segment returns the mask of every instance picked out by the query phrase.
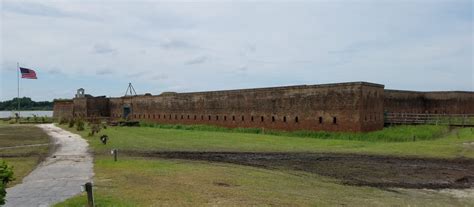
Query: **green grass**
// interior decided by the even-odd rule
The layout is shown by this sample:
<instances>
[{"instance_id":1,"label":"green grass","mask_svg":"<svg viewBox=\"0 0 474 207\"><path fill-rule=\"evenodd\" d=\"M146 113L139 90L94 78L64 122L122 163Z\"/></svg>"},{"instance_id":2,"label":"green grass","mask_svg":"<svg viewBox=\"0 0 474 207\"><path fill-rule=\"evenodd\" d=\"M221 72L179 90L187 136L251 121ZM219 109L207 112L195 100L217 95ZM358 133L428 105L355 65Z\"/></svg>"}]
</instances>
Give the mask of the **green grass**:
<instances>
[{"instance_id":1,"label":"green grass","mask_svg":"<svg viewBox=\"0 0 474 207\"><path fill-rule=\"evenodd\" d=\"M8 118L8 122L7 120L0 120L0 125L11 124L19 124L17 123L24 124L36 124L47 123L51 123L55 120L51 117L41 116L38 116L34 117L22 117L18 119L16 119L12 117Z\"/></svg>"},{"instance_id":2,"label":"green grass","mask_svg":"<svg viewBox=\"0 0 474 207\"><path fill-rule=\"evenodd\" d=\"M5 160L9 165L13 166L15 180L9 184L10 187L21 182L24 176L25 176L34 169L39 162L49 153L49 145L45 146L27 147L23 148L5 149L0 149L0 159ZM20 125L0 124L0 147L8 147L25 145L36 144L45 144L49 143L49 139L48 135L38 128L30 125Z\"/></svg>"},{"instance_id":3,"label":"green grass","mask_svg":"<svg viewBox=\"0 0 474 207\"><path fill-rule=\"evenodd\" d=\"M152 123L143 122L139 124L143 127L150 127L164 129L175 129L199 131L220 132L240 133L261 134L292 137L306 137L322 139L360 140L361 141L374 141L378 142L382 141L389 142L402 142L418 140L430 140L442 137L444 135L449 131L447 126L426 125L410 126L397 126L384 128L383 130L371 132L361 133L337 132L311 131L291 131L293 132L271 130L259 128L229 128L207 125L176 125Z\"/></svg>"},{"instance_id":4,"label":"green grass","mask_svg":"<svg viewBox=\"0 0 474 207\"><path fill-rule=\"evenodd\" d=\"M7 187L11 187L22 182L22 179L26 176L36 167L39 162L40 161L36 158L32 157L17 157L13 158L0 158L0 159L5 161L9 166L13 166L14 178L14 179L10 184L9 182Z\"/></svg>"},{"instance_id":5,"label":"green grass","mask_svg":"<svg viewBox=\"0 0 474 207\"><path fill-rule=\"evenodd\" d=\"M310 137L299 137L279 135L273 135L249 133L236 133L213 131L170 129L146 127L110 127L93 137L88 137L89 127L84 131L79 132L64 125L60 126L79 134L86 138L93 147L94 151L98 153L109 153L111 149L147 151L236 151L259 152L324 152L347 153L378 154L387 155L433 157L451 158L458 157L463 157L474 158L474 149L462 143L474 141L474 128L464 128L456 129L434 140L419 140L408 142L362 141L339 139L318 139ZM107 134L110 138L107 145L102 145L98 136L103 134ZM416 130L416 128L406 127L400 127L404 130ZM416 126L425 130L427 126ZM395 127L389 130L400 131Z\"/></svg>"},{"instance_id":6,"label":"green grass","mask_svg":"<svg viewBox=\"0 0 474 207\"><path fill-rule=\"evenodd\" d=\"M178 160L148 159L129 157L122 158L119 162L114 162L108 156L96 156L95 161L95 197L97 206L469 206L474 203L474 199L457 199L448 194L434 191L398 189L391 191L368 187L360 187L343 185L332 179L305 173L292 171L278 171L228 164L186 161ZM55 206L83 206L86 202L86 196L83 194Z\"/></svg>"},{"instance_id":7,"label":"green grass","mask_svg":"<svg viewBox=\"0 0 474 207\"><path fill-rule=\"evenodd\" d=\"M457 198L450 194L438 191L401 189L389 190L367 187L361 187L342 185L336 180L303 172L265 169L229 164L194 161L131 157L120 154L120 150L157 151L241 151L264 152L331 152L394 155L401 156L440 157L446 158L461 157L474 158L474 147L462 143L474 142L474 128L454 129L434 139L394 142L379 139L366 141L350 140L342 138L327 139L281 134L273 135L248 132L242 133L203 126L187 129L176 126L154 127L109 127L93 137L88 137L89 128L79 132L64 125L60 126L86 138L96 154L94 160L94 177L96 205L101 206L471 206L474 202L474 198ZM417 133L430 131L430 127L422 126L387 129L380 133L398 136L412 132ZM87 196L83 194L55 206L85 206ZM114 148L119 149L119 162L114 162L109 152ZM101 143L98 137L105 133L111 138L106 146ZM438 129L433 129L429 134L436 134Z\"/></svg>"},{"instance_id":8,"label":"green grass","mask_svg":"<svg viewBox=\"0 0 474 207\"><path fill-rule=\"evenodd\" d=\"M31 125L21 125L14 124L10 125L0 125L0 147L6 147L24 145L49 143L49 137L40 129Z\"/></svg>"}]
</instances>

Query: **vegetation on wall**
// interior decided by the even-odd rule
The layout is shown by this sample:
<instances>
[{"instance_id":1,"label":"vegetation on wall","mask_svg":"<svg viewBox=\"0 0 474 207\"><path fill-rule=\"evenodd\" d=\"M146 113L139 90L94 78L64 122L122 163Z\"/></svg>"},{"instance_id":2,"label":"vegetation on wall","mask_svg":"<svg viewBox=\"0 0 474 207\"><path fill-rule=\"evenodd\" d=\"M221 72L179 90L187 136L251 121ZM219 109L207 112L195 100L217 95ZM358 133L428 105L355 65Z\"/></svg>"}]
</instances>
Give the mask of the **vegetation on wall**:
<instances>
[{"instance_id":1,"label":"vegetation on wall","mask_svg":"<svg viewBox=\"0 0 474 207\"><path fill-rule=\"evenodd\" d=\"M53 108L53 102L45 101L41 101L37 102L28 97L22 97L24 98L20 98L20 110L52 110ZM0 111L2 111L17 110L18 104L18 98L13 98L12 100L2 101L0 101Z\"/></svg>"}]
</instances>

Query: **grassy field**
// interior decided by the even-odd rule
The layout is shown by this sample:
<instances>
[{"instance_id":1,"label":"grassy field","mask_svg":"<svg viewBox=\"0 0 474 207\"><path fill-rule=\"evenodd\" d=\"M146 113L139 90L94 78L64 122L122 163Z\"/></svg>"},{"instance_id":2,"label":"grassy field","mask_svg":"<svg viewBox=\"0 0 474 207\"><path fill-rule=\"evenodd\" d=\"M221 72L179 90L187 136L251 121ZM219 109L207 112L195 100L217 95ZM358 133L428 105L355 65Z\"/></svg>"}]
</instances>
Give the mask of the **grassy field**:
<instances>
[{"instance_id":1,"label":"grassy field","mask_svg":"<svg viewBox=\"0 0 474 207\"><path fill-rule=\"evenodd\" d=\"M27 147L8 149L1 149L3 147L9 147L26 145L37 144L49 144L49 137L39 128L29 125L20 125L0 124L0 155L0 159L5 160L8 164L13 166L15 180L8 185L11 186L21 182L22 178L32 171L36 166L49 152L49 146L47 145L43 146Z\"/></svg>"},{"instance_id":2,"label":"grassy field","mask_svg":"<svg viewBox=\"0 0 474 207\"><path fill-rule=\"evenodd\" d=\"M459 199L447 193L425 190L408 190L404 189L386 190L376 188L348 186L341 184L334 180L310 174L292 171L279 171L227 164L175 160L149 159L129 157L121 158L120 162L114 162L110 157L98 156L95 160L95 194L97 206L468 206L474 203L474 199ZM86 195L81 195L55 206L83 206L86 202Z\"/></svg>"},{"instance_id":3,"label":"grassy field","mask_svg":"<svg viewBox=\"0 0 474 207\"><path fill-rule=\"evenodd\" d=\"M89 130L79 132L64 125L60 126L64 128L80 134L89 141L96 153L109 153L110 149L148 151L237 151L260 152L330 152L353 153L410 156L451 158L458 157L463 157L474 158L474 150L469 146L462 143L474 141L474 128L465 128L453 130L436 139L397 142L388 142L383 139L367 141L336 139L323 139L308 137L301 137L278 135L271 135L251 133L241 133L195 130L169 129L146 127L110 127L106 130L102 130L99 134L107 134L111 141L106 145L102 145L98 137L88 137ZM427 132L426 126L418 126L422 134ZM400 131L397 129L389 131L398 133L406 129L402 126ZM438 133L435 129L433 133Z\"/></svg>"},{"instance_id":4,"label":"grassy field","mask_svg":"<svg viewBox=\"0 0 474 207\"><path fill-rule=\"evenodd\" d=\"M336 180L299 171L272 170L229 164L181 160L170 160L154 158L131 157L120 154L120 150L155 151L213 151L268 152L334 152L448 158L463 157L474 158L474 146L463 144L474 142L474 133L472 128L455 129L440 136L429 140L402 141L398 142L379 140L361 141L340 139L325 139L282 134L272 135L226 131L195 129L174 129L163 127L110 127L98 134L107 134L110 138L108 145L101 144L98 136L88 137L89 129L79 132L62 124L65 129L80 134L89 141L96 156L94 162L96 203L100 206L247 206L255 205L260 206L469 206L474 204L474 198L459 198L455 192L444 192L429 190L399 189L384 189L343 185ZM83 206L86 201L85 195L80 195L56 206ZM115 163L109 153L114 148L119 149L119 161ZM396 131L407 129L390 129ZM421 126L419 130L426 130Z\"/></svg>"},{"instance_id":5,"label":"grassy field","mask_svg":"<svg viewBox=\"0 0 474 207\"><path fill-rule=\"evenodd\" d=\"M335 132L313 131L291 131L293 132L271 130L259 128L228 128L206 125L176 125L152 123L147 123L141 123L141 127L150 127L164 129L177 129L197 131L229 132L233 133L260 134L293 137L303 137L323 139L357 140L361 141L392 142L401 142L421 140L431 140L439 138L445 135L450 129L446 126L437 125L402 126L388 127L378 131L362 133Z\"/></svg>"}]
</instances>

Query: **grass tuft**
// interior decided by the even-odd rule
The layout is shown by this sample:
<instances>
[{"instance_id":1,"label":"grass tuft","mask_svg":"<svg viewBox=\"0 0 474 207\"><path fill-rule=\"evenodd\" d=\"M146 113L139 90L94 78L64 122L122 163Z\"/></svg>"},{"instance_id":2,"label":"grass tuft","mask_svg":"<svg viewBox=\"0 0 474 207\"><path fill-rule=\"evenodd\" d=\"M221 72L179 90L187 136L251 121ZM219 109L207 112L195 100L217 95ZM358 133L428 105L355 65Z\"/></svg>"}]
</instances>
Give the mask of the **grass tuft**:
<instances>
[{"instance_id":1,"label":"grass tuft","mask_svg":"<svg viewBox=\"0 0 474 207\"><path fill-rule=\"evenodd\" d=\"M201 131L224 132L239 133L264 134L280 136L299 137L305 137L321 139L355 140L363 141L401 142L431 140L436 139L444 136L449 132L449 128L446 126L424 125L410 126L412 125L400 126L396 126L384 128L383 130L371 132L336 132L314 131L280 131L258 128L229 128L207 125L192 125L170 124L165 124L142 122L139 126L166 129L190 130Z\"/></svg>"}]
</instances>

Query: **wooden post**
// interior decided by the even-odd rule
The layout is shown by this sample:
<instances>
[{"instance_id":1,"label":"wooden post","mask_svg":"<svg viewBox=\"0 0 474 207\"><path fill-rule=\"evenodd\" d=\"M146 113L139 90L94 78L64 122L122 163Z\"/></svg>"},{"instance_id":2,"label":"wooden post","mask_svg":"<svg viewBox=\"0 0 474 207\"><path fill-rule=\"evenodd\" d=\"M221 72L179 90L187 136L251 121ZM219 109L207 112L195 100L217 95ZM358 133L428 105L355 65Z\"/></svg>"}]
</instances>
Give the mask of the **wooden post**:
<instances>
[{"instance_id":1,"label":"wooden post","mask_svg":"<svg viewBox=\"0 0 474 207\"><path fill-rule=\"evenodd\" d=\"M94 202L93 191L93 186L91 182L89 182L85 184L85 189L87 193L88 202L88 206L90 207L94 207L95 206Z\"/></svg>"},{"instance_id":2,"label":"wooden post","mask_svg":"<svg viewBox=\"0 0 474 207\"><path fill-rule=\"evenodd\" d=\"M114 161L116 162L117 161L118 151L117 149L113 149L112 152L112 153L114 156Z\"/></svg>"}]
</instances>

